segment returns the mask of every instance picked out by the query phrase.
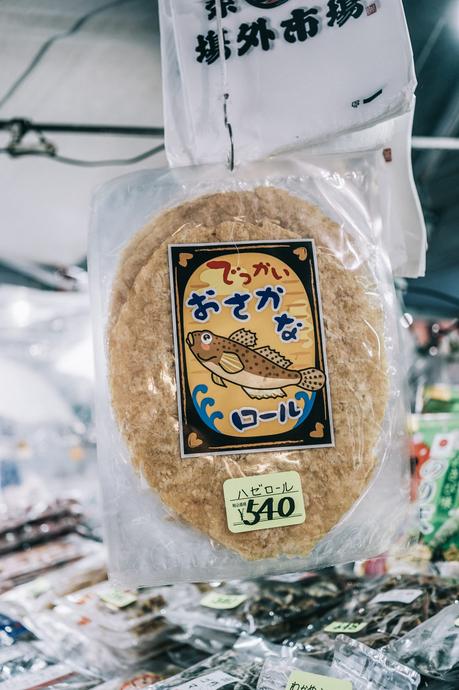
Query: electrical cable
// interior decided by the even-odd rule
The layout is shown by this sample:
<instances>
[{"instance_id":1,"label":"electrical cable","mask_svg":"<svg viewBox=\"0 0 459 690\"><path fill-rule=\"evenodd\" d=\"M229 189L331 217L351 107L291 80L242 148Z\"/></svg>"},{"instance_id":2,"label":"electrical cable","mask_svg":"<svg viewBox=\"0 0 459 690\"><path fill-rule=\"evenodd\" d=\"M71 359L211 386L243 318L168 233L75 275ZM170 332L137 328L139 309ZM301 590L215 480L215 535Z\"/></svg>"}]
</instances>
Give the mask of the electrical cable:
<instances>
[{"instance_id":1,"label":"electrical cable","mask_svg":"<svg viewBox=\"0 0 459 690\"><path fill-rule=\"evenodd\" d=\"M87 13L78 19L68 30L54 35L47 39L39 49L29 64L19 77L14 82L0 99L0 108L2 108L37 66L53 44L59 40L66 38L76 33L91 19L95 16L109 9L133 1L131 0L115 0L106 4Z\"/></svg>"},{"instance_id":2,"label":"electrical cable","mask_svg":"<svg viewBox=\"0 0 459 690\"><path fill-rule=\"evenodd\" d=\"M70 157L62 156L45 151L34 151L32 150L18 151L13 154L8 148L4 148L0 149L0 153L7 153L14 158L26 156L37 156L47 158L50 160L70 165L85 167L102 167L130 165L135 164L159 153L164 150L164 143L157 146L133 157L125 159L116 159L96 160L92 161L88 160L75 159Z\"/></svg>"}]
</instances>

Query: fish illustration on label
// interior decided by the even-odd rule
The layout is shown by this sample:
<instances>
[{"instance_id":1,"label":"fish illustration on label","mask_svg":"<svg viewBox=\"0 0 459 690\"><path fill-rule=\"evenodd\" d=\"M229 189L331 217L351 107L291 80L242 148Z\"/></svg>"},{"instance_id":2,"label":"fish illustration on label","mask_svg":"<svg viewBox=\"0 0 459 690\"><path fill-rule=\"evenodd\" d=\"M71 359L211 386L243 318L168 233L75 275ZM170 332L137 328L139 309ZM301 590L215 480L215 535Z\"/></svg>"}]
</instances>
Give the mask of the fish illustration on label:
<instances>
[{"instance_id":1,"label":"fish illustration on label","mask_svg":"<svg viewBox=\"0 0 459 690\"><path fill-rule=\"evenodd\" d=\"M312 391L319 391L325 385L325 374L318 369L311 367L300 370L290 369L292 362L269 346L255 347L257 343L257 334L245 329L240 329L226 338L207 330L189 332L185 341L195 356L202 365L212 372L212 381L225 388L227 381L241 387L250 398L273 398L286 396L285 387L295 385L305 390Z\"/></svg>"},{"instance_id":2,"label":"fish illustration on label","mask_svg":"<svg viewBox=\"0 0 459 690\"><path fill-rule=\"evenodd\" d=\"M182 457L197 455L268 451L331 446L334 442L329 386L314 243L310 240L269 240L265 241L169 246L169 258L175 354L180 443Z\"/></svg>"}]
</instances>

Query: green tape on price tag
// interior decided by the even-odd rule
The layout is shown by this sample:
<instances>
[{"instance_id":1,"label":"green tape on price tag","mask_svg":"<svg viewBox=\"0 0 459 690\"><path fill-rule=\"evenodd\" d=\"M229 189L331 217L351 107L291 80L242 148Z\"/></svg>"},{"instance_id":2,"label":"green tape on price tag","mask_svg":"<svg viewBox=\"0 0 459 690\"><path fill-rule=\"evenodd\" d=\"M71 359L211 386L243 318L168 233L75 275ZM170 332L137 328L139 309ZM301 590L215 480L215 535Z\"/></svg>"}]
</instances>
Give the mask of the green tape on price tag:
<instances>
[{"instance_id":1,"label":"green tape on price tag","mask_svg":"<svg viewBox=\"0 0 459 690\"><path fill-rule=\"evenodd\" d=\"M132 592L114 589L112 589L100 595L100 599L109 605L119 609L124 608L136 602L138 597Z\"/></svg>"},{"instance_id":2,"label":"green tape on price tag","mask_svg":"<svg viewBox=\"0 0 459 690\"><path fill-rule=\"evenodd\" d=\"M366 627L367 623L365 622L348 622L334 621L328 625L324 628L324 632L331 633L342 634L354 634L361 631Z\"/></svg>"},{"instance_id":3,"label":"green tape on price tag","mask_svg":"<svg viewBox=\"0 0 459 690\"><path fill-rule=\"evenodd\" d=\"M200 604L203 606L211 608L224 610L236 608L247 599L247 595L234 595L215 592L209 592L201 599Z\"/></svg>"},{"instance_id":4,"label":"green tape on price tag","mask_svg":"<svg viewBox=\"0 0 459 690\"><path fill-rule=\"evenodd\" d=\"M349 681L307 672L304 672L295 670L290 675L285 690L352 690L352 683Z\"/></svg>"},{"instance_id":5,"label":"green tape on price tag","mask_svg":"<svg viewBox=\"0 0 459 690\"><path fill-rule=\"evenodd\" d=\"M301 479L298 473L293 471L259 475L226 480L223 486L228 527L231 532L236 533L300 524L305 521L305 513Z\"/></svg>"}]
</instances>

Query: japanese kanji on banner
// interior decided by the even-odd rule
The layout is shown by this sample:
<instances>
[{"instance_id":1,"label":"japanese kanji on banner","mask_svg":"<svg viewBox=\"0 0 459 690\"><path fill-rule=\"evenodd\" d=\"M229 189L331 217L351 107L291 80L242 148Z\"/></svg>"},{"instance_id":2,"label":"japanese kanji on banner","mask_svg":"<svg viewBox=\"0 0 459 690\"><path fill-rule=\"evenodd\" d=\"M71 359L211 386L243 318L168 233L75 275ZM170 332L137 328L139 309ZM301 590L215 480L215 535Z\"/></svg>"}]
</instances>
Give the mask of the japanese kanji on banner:
<instances>
[{"instance_id":1,"label":"japanese kanji on banner","mask_svg":"<svg viewBox=\"0 0 459 690\"><path fill-rule=\"evenodd\" d=\"M166 127L166 148L171 166L225 161L229 156L235 163L259 158L277 151L304 143L316 142L343 132L354 131L403 113L409 109L416 84L411 51L401 0L322 0L312 3L295 0L160 0Z\"/></svg>"}]
</instances>

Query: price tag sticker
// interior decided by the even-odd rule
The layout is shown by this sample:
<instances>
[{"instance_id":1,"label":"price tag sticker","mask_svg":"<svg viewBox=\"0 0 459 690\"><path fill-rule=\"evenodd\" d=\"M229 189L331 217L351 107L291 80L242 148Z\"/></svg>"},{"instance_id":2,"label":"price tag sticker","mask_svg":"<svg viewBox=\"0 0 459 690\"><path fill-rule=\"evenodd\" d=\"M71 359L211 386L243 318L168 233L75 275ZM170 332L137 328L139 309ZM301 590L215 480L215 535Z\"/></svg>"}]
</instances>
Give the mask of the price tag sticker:
<instances>
[{"instance_id":1,"label":"price tag sticker","mask_svg":"<svg viewBox=\"0 0 459 690\"><path fill-rule=\"evenodd\" d=\"M234 609L247 600L247 595L236 595L214 592L209 592L201 599L200 604L203 606L214 609L225 610Z\"/></svg>"},{"instance_id":2,"label":"price tag sticker","mask_svg":"<svg viewBox=\"0 0 459 690\"><path fill-rule=\"evenodd\" d=\"M379 594L370 601L369 604L386 603L397 603L410 604L424 592L420 589L393 589Z\"/></svg>"},{"instance_id":3,"label":"price tag sticker","mask_svg":"<svg viewBox=\"0 0 459 690\"><path fill-rule=\"evenodd\" d=\"M236 533L300 524L305 521L305 510L300 475L294 471L283 472L230 479L226 480L223 486L228 527L231 532Z\"/></svg>"},{"instance_id":4,"label":"price tag sticker","mask_svg":"<svg viewBox=\"0 0 459 690\"><path fill-rule=\"evenodd\" d=\"M330 633L341 634L354 634L359 632L367 626L367 622L348 622L334 621L328 625L324 628L324 632Z\"/></svg>"},{"instance_id":5,"label":"price tag sticker","mask_svg":"<svg viewBox=\"0 0 459 690\"><path fill-rule=\"evenodd\" d=\"M458 617L455 621L454 625L459 628L459 619Z\"/></svg>"},{"instance_id":6,"label":"price tag sticker","mask_svg":"<svg viewBox=\"0 0 459 690\"><path fill-rule=\"evenodd\" d=\"M110 606L119 609L124 608L136 602L137 601L137 597L133 592L120 590L116 589L112 589L100 595L100 599Z\"/></svg>"},{"instance_id":7,"label":"price tag sticker","mask_svg":"<svg viewBox=\"0 0 459 690\"><path fill-rule=\"evenodd\" d=\"M313 673L305 672L294 670L289 677L285 690L352 690L352 683L349 681L321 675Z\"/></svg>"}]
</instances>

